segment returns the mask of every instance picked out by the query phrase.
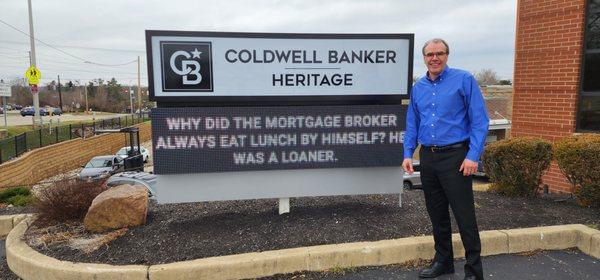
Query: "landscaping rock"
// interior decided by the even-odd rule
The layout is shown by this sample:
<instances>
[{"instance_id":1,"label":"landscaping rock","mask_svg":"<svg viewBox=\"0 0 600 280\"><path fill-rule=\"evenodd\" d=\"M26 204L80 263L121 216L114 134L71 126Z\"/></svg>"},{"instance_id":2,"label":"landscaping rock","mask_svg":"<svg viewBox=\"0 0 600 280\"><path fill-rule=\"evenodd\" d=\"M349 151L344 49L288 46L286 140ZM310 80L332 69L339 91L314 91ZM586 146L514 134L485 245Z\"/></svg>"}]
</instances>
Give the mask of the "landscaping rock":
<instances>
[{"instance_id":1,"label":"landscaping rock","mask_svg":"<svg viewBox=\"0 0 600 280\"><path fill-rule=\"evenodd\" d=\"M148 193L145 187L137 185L120 185L103 192L94 199L88 211L84 220L84 226L86 230L93 232L102 232L110 230L141 225L146 223L148 207Z\"/></svg>"}]
</instances>

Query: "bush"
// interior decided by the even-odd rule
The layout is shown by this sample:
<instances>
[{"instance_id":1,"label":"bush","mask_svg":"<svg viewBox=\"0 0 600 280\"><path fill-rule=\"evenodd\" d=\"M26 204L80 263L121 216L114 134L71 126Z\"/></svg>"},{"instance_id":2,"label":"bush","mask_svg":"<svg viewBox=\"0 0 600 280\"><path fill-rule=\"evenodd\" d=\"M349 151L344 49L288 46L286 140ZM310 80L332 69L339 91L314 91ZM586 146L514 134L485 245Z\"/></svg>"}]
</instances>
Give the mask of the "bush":
<instances>
[{"instance_id":1,"label":"bush","mask_svg":"<svg viewBox=\"0 0 600 280\"><path fill-rule=\"evenodd\" d=\"M5 203L10 203L9 201L12 197L19 196L30 196L31 192L29 188L25 187L14 187L16 188L11 188L1 191L0 192L0 202Z\"/></svg>"},{"instance_id":2,"label":"bush","mask_svg":"<svg viewBox=\"0 0 600 280\"><path fill-rule=\"evenodd\" d=\"M573 186L573 192L577 197L580 204L587 206L595 206L600 207L600 135L594 134L583 134L565 138L555 143L553 147L554 151L554 155L559 167L562 172Z\"/></svg>"},{"instance_id":3,"label":"bush","mask_svg":"<svg viewBox=\"0 0 600 280\"><path fill-rule=\"evenodd\" d=\"M11 204L15 206L21 206L21 207L29 205L35 204L36 200L35 199L32 195L26 195L28 196L22 195L17 195L8 199L6 203Z\"/></svg>"},{"instance_id":4,"label":"bush","mask_svg":"<svg viewBox=\"0 0 600 280\"><path fill-rule=\"evenodd\" d=\"M543 172L549 168L552 158L552 147L549 142L538 138L522 137L517 137L506 140L502 140L488 145L482 157L484 168L492 183L490 190L509 196L525 196L529 197L537 195Z\"/></svg>"},{"instance_id":5,"label":"bush","mask_svg":"<svg viewBox=\"0 0 600 280\"><path fill-rule=\"evenodd\" d=\"M94 198L103 191L107 189L105 180L95 181L90 182L77 179L68 179L55 182L53 185L46 187L40 189L38 196L38 201L36 205L38 212L38 218L36 222L45 225L54 224L71 221L82 221L86 214Z\"/></svg>"}]
</instances>

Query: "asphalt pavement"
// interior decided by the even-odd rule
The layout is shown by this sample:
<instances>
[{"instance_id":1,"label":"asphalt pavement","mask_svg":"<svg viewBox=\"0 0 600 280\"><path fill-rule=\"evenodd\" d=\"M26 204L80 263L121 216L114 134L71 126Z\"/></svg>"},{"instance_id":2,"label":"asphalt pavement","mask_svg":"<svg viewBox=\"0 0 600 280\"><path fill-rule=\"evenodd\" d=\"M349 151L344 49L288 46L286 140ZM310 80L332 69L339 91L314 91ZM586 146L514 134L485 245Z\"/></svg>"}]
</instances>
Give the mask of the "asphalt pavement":
<instances>
[{"instance_id":1,"label":"asphalt pavement","mask_svg":"<svg viewBox=\"0 0 600 280\"><path fill-rule=\"evenodd\" d=\"M533 279L555 280L576 279L580 280L589 279L600 279L600 260L591 257L577 250L566 250L564 251L547 251L536 253L532 255L522 255L518 254L489 256L483 258L484 271L486 279L506 279L517 280L522 279L526 280ZM350 279L354 280L363 279L418 279L418 275L419 269L406 271L398 267L390 266L358 269L356 272L347 272L343 275L324 276L316 279ZM450 275L446 275L436 278L440 280L463 279L464 275L463 272L464 260L455 262L455 274Z\"/></svg>"}]
</instances>

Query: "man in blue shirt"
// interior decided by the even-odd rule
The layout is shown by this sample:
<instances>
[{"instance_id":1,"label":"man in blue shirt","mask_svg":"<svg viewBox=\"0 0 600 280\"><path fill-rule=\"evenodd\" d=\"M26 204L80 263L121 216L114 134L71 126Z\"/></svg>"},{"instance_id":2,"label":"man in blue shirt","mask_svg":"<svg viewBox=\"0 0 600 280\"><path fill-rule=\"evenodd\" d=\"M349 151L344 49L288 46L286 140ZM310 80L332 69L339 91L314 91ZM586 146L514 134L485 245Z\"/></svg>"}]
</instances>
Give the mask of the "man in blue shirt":
<instances>
[{"instance_id":1,"label":"man in blue shirt","mask_svg":"<svg viewBox=\"0 0 600 280\"><path fill-rule=\"evenodd\" d=\"M483 270L480 256L481 246L475 214L471 175L477 171L478 162L484 147L489 121L483 97L475 78L468 72L446 66L449 53L448 43L441 39L433 39L426 42L422 50L424 61L428 69L426 75L418 80L412 89L406 120L403 167L409 174L413 174L412 157L418 143L421 147L419 152L422 184L428 213L432 224L435 243L435 257L431 266L418 275L422 278L434 278L441 275L454 272L451 223L448 206L452 208L466 253L465 279L483 279Z\"/></svg>"}]
</instances>

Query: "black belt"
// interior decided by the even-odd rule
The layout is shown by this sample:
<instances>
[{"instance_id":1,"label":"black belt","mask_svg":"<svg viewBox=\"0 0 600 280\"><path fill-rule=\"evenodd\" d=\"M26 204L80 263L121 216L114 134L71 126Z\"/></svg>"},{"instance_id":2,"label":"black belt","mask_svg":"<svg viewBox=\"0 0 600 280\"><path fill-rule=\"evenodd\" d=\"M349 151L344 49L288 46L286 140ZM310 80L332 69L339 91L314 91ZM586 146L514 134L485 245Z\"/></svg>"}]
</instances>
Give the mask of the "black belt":
<instances>
[{"instance_id":1,"label":"black belt","mask_svg":"<svg viewBox=\"0 0 600 280\"><path fill-rule=\"evenodd\" d=\"M422 149L423 147L426 151L437 152L443 152L459 148L468 147L469 143L469 141L462 141L464 142L460 142L443 146L428 146L422 145Z\"/></svg>"}]
</instances>

